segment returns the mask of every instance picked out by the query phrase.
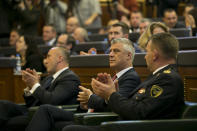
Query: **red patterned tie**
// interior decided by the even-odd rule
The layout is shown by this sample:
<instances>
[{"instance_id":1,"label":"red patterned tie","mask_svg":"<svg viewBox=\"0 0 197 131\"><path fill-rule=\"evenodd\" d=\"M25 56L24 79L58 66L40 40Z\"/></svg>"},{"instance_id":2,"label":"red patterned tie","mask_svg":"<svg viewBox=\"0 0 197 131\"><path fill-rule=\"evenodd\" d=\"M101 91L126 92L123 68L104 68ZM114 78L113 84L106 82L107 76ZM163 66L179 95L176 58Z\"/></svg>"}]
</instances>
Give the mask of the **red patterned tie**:
<instances>
[{"instance_id":1,"label":"red patterned tie","mask_svg":"<svg viewBox=\"0 0 197 131\"><path fill-rule=\"evenodd\" d=\"M117 79L117 75L114 75L112 78L113 82L114 81Z\"/></svg>"}]
</instances>

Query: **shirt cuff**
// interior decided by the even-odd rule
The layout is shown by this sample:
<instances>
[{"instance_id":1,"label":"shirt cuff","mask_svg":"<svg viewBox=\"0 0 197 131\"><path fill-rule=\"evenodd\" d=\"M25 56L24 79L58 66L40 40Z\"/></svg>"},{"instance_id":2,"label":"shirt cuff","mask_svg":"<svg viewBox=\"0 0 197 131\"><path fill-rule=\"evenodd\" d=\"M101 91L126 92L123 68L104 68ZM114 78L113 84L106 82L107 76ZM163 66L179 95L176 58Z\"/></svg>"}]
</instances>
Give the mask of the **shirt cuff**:
<instances>
[{"instance_id":1,"label":"shirt cuff","mask_svg":"<svg viewBox=\"0 0 197 131\"><path fill-rule=\"evenodd\" d=\"M36 84L35 83L29 92L32 94L34 93L34 92L40 85L41 84L37 83Z\"/></svg>"},{"instance_id":2,"label":"shirt cuff","mask_svg":"<svg viewBox=\"0 0 197 131\"><path fill-rule=\"evenodd\" d=\"M27 86L24 90L24 95L26 96L30 96L32 94L29 92L30 90L29 86L28 88Z\"/></svg>"}]
</instances>

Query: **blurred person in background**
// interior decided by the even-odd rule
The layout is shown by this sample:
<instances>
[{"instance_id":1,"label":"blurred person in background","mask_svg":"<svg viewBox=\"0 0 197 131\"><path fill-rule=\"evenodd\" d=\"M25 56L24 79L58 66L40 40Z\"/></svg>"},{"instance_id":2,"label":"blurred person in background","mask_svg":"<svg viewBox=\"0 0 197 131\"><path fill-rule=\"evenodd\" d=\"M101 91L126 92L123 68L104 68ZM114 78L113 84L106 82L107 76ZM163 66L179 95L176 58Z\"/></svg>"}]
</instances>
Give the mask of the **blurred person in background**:
<instances>
[{"instance_id":1,"label":"blurred person in background","mask_svg":"<svg viewBox=\"0 0 197 131\"><path fill-rule=\"evenodd\" d=\"M15 47L16 45L16 43L20 37L21 33L20 30L16 29L12 29L10 33L9 40L9 45Z\"/></svg>"},{"instance_id":2,"label":"blurred person in background","mask_svg":"<svg viewBox=\"0 0 197 131\"><path fill-rule=\"evenodd\" d=\"M194 9L194 5L192 4L187 4L184 9L183 14L183 15L185 18L188 14L190 10Z\"/></svg>"},{"instance_id":3,"label":"blurred person in background","mask_svg":"<svg viewBox=\"0 0 197 131\"><path fill-rule=\"evenodd\" d=\"M102 14L100 5L99 0L70 0L69 2L68 0L68 5L67 18L71 16L74 16L78 18L80 25L80 26L85 27L92 27L90 28L96 27L100 27L102 26L101 21L101 14Z\"/></svg>"},{"instance_id":4,"label":"blurred person in background","mask_svg":"<svg viewBox=\"0 0 197 131\"><path fill-rule=\"evenodd\" d=\"M143 18L140 22L139 26L140 32L139 32L141 36L143 33L146 29L151 23L151 20L146 18Z\"/></svg>"},{"instance_id":5,"label":"blurred person in background","mask_svg":"<svg viewBox=\"0 0 197 131\"><path fill-rule=\"evenodd\" d=\"M65 33L66 31L66 15L65 17L67 9L68 8L66 3L62 1L58 0L50 0L49 4L46 5L45 14L46 12L45 20L46 24L51 24L55 26L53 27L57 29L56 30L58 34Z\"/></svg>"},{"instance_id":6,"label":"blurred person in background","mask_svg":"<svg viewBox=\"0 0 197 131\"><path fill-rule=\"evenodd\" d=\"M133 11L132 13L131 11L130 18L130 26L131 32L139 32L139 26L140 22L143 17L142 13L139 11Z\"/></svg>"},{"instance_id":7,"label":"blurred person in background","mask_svg":"<svg viewBox=\"0 0 197 131\"><path fill-rule=\"evenodd\" d=\"M62 47L63 47L70 51L70 55L76 55L78 54L74 51L75 45L76 47L76 42L74 38L73 37L73 36L65 34L61 34L58 38L57 43L56 45Z\"/></svg>"},{"instance_id":8,"label":"blurred person in background","mask_svg":"<svg viewBox=\"0 0 197 131\"><path fill-rule=\"evenodd\" d=\"M185 28L185 25L179 22L178 19L177 13L176 13L174 9L167 9L164 11L163 20L163 21L166 25L167 26L171 29L174 28Z\"/></svg>"},{"instance_id":9,"label":"blurred person in background","mask_svg":"<svg viewBox=\"0 0 197 131\"><path fill-rule=\"evenodd\" d=\"M77 27L74 32L73 35L74 39L76 40L76 44L78 44L89 41L87 30L81 27Z\"/></svg>"},{"instance_id":10,"label":"blurred person in background","mask_svg":"<svg viewBox=\"0 0 197 131\"><path fill-rule=\"evenodd\" d=\"M78 17L70 17L67 19L66 28L66 32L69 34L73 34L75 29L78 27L79 27L79 22L77 18Z\"/></svg>"},{"instance_id":11,"label":"blurred person in background","mask_svg":"<svg viewBox=\"0 0 197 131\"><path fill-rule=\"evenodd\" d=\"M191 29L192 31L192 35L195 36L196 36L197 32L197 27L196 29L197 25L197 8L196 8L192 9L192 10L188 12L188 15L185 20L186 26L186 27Z\"/></svg>"},{"instance_id":12,"label":"blurred person in background","mask_svg":"<svg viewBox=\"0 0 197 131\"><path fill-rule=\"evenodd\" d=\"M57 36L56 30L53 25L45 25L43 28L43 32L42 37L44 42L46 43L44 44L50 46L55 45L56 41L56 34Z\"/></svg>"},{"instance_id":13,"label":"blurred person in background","mask_svg":"<svg viewBox=\"0 0 197 131\"><path fill-rule=\"evenodd\" d=\"M39 51L37 47L37 43L35 41L34 37L30 36L22 35L24 36L21 36L18 40L16 44L16 52L20 54L21 58L21 65L22 69L31 68L29 69L34 69L39 72L45 72L45 68L43 64L43 58Z\"/></svg>"},{"instance_id":14,"label":"blurred person in background","mask_svg":"<svg viewBox=\"0 0 197 131\"><path fill-rule=\"evenodd\" d=\"M148 26L144 32L140 37L138 41L138 44L142 51L145 51L146 50L146 46L148 41L151 36L158 33L169 32L169 28L164 24L160 22L154 22L152 23Z\"/></svg>"}]
</instances>

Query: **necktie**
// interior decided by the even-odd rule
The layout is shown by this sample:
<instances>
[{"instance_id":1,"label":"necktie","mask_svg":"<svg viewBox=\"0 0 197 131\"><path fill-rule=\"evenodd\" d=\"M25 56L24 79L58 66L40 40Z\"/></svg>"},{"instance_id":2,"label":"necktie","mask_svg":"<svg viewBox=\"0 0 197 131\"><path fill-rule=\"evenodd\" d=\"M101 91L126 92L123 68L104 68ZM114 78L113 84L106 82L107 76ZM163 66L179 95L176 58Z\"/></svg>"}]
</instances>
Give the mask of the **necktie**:
<instances>
[{"instance_id":1,"label":"necktie","mask_svg":"<svg viewBox=\"0 0 197 131\"><path fill-rule=\"evenodd\" d=\"M43 85L42 87L45 89L49 88L53 80L53 76L50 76L45 79L47 79Z\"/></svg>"}]
</instances>

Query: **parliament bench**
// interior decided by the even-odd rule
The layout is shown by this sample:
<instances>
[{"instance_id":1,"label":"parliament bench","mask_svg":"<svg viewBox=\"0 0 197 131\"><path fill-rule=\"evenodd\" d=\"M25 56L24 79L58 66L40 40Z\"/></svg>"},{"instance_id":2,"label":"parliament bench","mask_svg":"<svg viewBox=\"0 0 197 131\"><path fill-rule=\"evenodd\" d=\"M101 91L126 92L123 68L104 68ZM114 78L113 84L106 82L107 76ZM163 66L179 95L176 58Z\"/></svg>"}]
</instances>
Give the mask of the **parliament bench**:
<instances>
[{"instance_id":1,"label":"parliament bench","mask_svg":"<svg viewBox=\"0 0 197 131\"><path fill-rule=\"evenodd\" d=\"M177 28L175 29L170 29L169 32L175 36L178 37L187 37L191 36L191 30L186 28Z\"/></svg>"},{"instance_id":2,"label":"parliament bench","mask_svg":"<svg viewBox=\"0 0 197 131\"><path fill-rule=\"evenodd\" d=\"M151 120L130 120L124 121L126 120L120 120L118 114L111 112L103 112L83 113L75 113L74 116L74 122L75 124L92 126L101 125L101 127L102 131L119 131L121 130L128 131L132 130L137 131L147 130L154 131L159 130L157 129L164 131L168 129L171 131L177 130L181 129L183 131L186 129L192 129L197 126L197 111L196 113L197 107L197 103L189 102L185 102L185 107L184 105L181 115L180 113L180 118L174 119ZM62 129L67 121L61 121L55 123L55 130L57 131Z\"/></svg>"},{"instance_id":3,"label":"parliament bench","mask_svg":"<svg viewBox=\"0 0 197 131\"><path fill-rule=\"evenodd\" d=\"M179 42L179 50L197 50L197 37L181 37L177 38Z\"/></svg>"}]
</instances>

